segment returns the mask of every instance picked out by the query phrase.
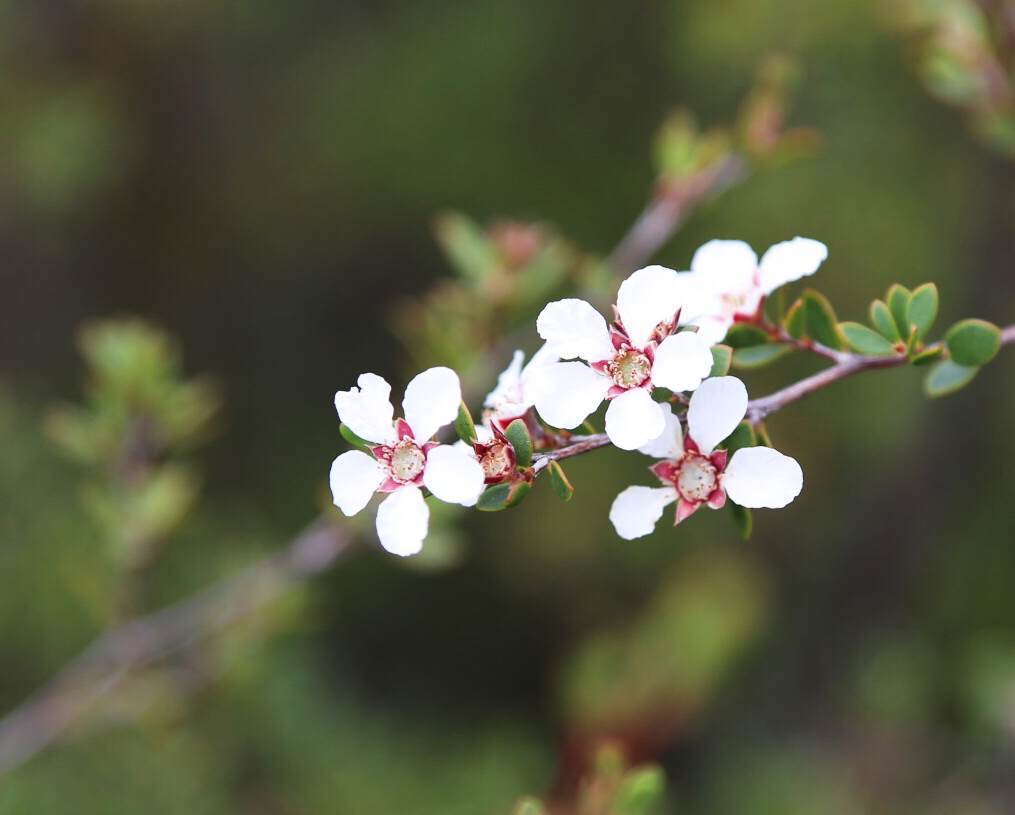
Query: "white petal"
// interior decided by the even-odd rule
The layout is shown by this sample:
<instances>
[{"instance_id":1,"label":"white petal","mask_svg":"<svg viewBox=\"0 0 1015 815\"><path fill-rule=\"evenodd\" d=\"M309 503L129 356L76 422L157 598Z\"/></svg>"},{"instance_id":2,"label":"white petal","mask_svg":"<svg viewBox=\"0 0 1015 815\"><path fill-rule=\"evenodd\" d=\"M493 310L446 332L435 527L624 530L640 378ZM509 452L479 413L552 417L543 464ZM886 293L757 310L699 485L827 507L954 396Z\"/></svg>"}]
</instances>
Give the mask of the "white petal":
<instances>
[{"instance_id":1,"label":"white petal","mask_svg":"<svg viewBox=\"0 0 1015 815\"><path fill-rule=\"evenodd\" d=\"M416 441L422 443L434 436L438 429L453 422L457 416L462 399L460 382L457 374L447 367L434 367L422 372L412 379L406 388L403 404L404 417L412 429Z\"/></svg>"},{"instance_id":2,"label":"white petal","mask_svg":"<svg viewBox=\"0 0 1015 815\"><path fill-rule=\"evenodd\" d=\"M631 389L610 401L605 418L605 430L611 441L617 447L624 450L634 450L660 436L666 427L665 417L660 404L654 401L646 389Z\"/></svg>"},{"instance_id":3,"label":"white petal","mask_svg":"<svg viewBox=\"0 0 1015 815\"><path fill-rule=\"evenodd\" d=\"M532 398L537 411L544 421L556 428L572 429L578 426L599 407L612 385L612 381L580 362L559 362L539 369L533 373L530 382Z\"/></svg>"},{"instance_id":4,"label":"white petal","mask_svg":"<svg viewBox=\"0 0 1015 815\"><path fill-rule=\"evenodd\" d=\"M340 420L354 433L364 440L380 443L394 440L393 419L394 410L390 401L391 386L382 378L372 373L366 373L359 376L357 381L358 387L354 387L347 391L338 391L335 396L335 404Z\"/></svg>"},{"instance_id":5,"label":"white petal","mask_svg":"<svg viewBox=\"0 0 1015 815\"><path fill-rule=\"evenodd\" d=\"M640 269L631 274L619 287L617 305L620 318L633 345L642 349L648 342L656 326L661 322L668 322L672 320L680 304L681 285L675 271L662 266L655 265Z\"/></svg>"},{"instance_id":6,"label":"white petal","mask_svg":"<svg viewBox=\"0 0 1015 815\"><path fill-rule=\"evenodd\" d=\"M401 556L409 556L419 552L428 530L429 510L419 489L414 486L405 486L391 493L379 506L376 518L376 530L382 546L390 553Z\"/></svg>"},{"instance_id":7,"label":"white petal","mask_svg":"<svg viewBox=\"0 0 1015 815\"><path fill-rule=\"evenodd\" d=\"M475 504L484 487L484 472L474 456L446 445L440 445L429 451L424 472L424 484L438 499L445 502L471 506Z\"/></svg>"},{"instance_id":8,"label":"white petal","mask_svg":"<svg viewBox=\"0 0 1015 815\"><path fill-rule=\"evenodd\" d=\"M508 367L499 374L496 386L487 396L484 402L485 407L496 407L500 404L519 401L522 365L525 354L520 350L516 350Z\"/></svg>"},{"instance_id":9,"label":"white petal","mask_svg":"<svg viewBox=\"0 0 1015 815\"><path fill-rule=\"evenodd\" d=\"M539 368L556 362L560 360L559 356L554 350L550 343L544 343L533 355L529 361L522 370L521 375L521 381L523 389L526 381L530 374Z\"/></svg>"},{"instance_id":10,"label":"white petal","mask_svg":"<svg viewBox=\"0 0 1015 815\"><path fill-rule=\"evenodd\" d=\"M652 488L641 486L632 486L621 492L612 504L609 517L620 537L628 540L632 540L650 534L661 517L666 507L677 499L676 491L671 487Z\"/></svg>"},{"instance_id":11,"label":"white petal","mask_svg":"<svg viewBox=\"0 0 1015 815\"><path fill-rule=\"evenodd\" d=\"M722 342L729 328L735 322L731 316L710 316L699 318L689 323L698 326L698 336L710 346Z\"/></svg>"},{"instance_id":12,"label":"white petal","mask_svg":"<svg viewBox=\"0 0 1015 815\"><path fill-rule=\"evenodd\" d=\"M719 292L714 285L709 283L705 275L692 272L677 272L677 288L681 312L680 317L680 324L695 324L701 318L717 315L723 312L723 306Z\"/></svg>"},{"instance_id":13,"label":"white petal","mask_svg":"<svg viewBox=\"0 0 1015 815\"><path fill-rule=\"evenodd\" d=\"M712 240L701 246L695 253L691 262L691 271L703 276L702 282L715 291L739 292L749 288L753 282L758 263L756 254L746 242L735 240Z\"/></svg>"},{"instance_id":14,"label":"white petal","mask_svg":"<svg viewBox=\"0 0 1015 815\"><path fill-rule=\"evenodd\" d=\"M365 507L376 490L385 480L385 472L374 458L360 451L353 450L342 454L334 460L330 473L330 484L334 503L347 516L355 515Z\"/></svg>"},{"instance_id":15,"label":"white petal","mask_svg":"<svg viewBox=\"0 0 1015 815\"><path fill-rule=\"evenodd\" d=\"M760 263L760 283L765 294L769 294L777 288L785 284L815 273L828 255L827 247L821 242L809 238L796 237L792 240L775 244L766 251Z\"/></svg>"},{"instance_id":16,"label":"white petal","mask_svg":"<svg viewBox=\"0 0 1015 815\"><path fill-rule=\"evenodd\" d=\"M639 452L659 459L675 459L683 453L682 429L679 418L674 414L670 403L661 403L660 407L664 416L665 428L661 434L647 444L639 447Z\"/></svg>"},{"instance_id":17,"label":"white petal","mask_svg":"<svg viewBox=\"0 0 1015 815\"><path fill-rule=\"evenodd\" d=\"M577 357L592 362L611 358L614 353L605 319L588 302L578 299L566 299L548 303L537 318L537 332L560 357L565 359Z\"/></svg>"},{"instance_id":18,"label":"white petal","mask_svg":"<svg viewBox=\"0 0 1015 815\"><path fill-rule=\"evenodd\" d=\"M724 474L722 483L730 499L739 505L750 508L781 508L790 503L802 491L803 475L799 463L794 459L767 447L741 448L735 452Z\"/></svg>"},{"instance_id":19,"label":"white petal","mask_svg":"<svg viewBox=\"0 0 1015 815\"><path fill-rule=\"evenodd\" d=\"M717 444L729 436L745 416L748 402L746 387L740 379L730 376L707 378L691 397L687 414L688 434L698 445L703 454L711 453Z\"/></svg>"},{"instance_id":20,"label":"white petal","mask_svg":"<svg viewBox=\"0 0 1015 815\"><path fill-rule=\"evenodd\" d=\"M666 338L655 351L655 357L651 377L654 385L668 388L675 392L694 390L710 372L713 364L710 344L695 332L685 331Z\"/></svg>"}]
</instances>

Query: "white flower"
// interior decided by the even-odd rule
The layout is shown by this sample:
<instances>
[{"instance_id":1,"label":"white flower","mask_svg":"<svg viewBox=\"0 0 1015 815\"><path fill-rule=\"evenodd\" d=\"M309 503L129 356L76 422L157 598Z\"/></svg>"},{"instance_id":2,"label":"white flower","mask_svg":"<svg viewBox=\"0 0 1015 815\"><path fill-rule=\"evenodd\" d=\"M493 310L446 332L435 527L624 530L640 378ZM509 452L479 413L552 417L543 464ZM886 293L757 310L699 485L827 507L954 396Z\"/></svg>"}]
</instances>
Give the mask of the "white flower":
<instances>
[{"instance_id":1,"label":"white flower","mask_svg":"<svg viewBox=\"0 0 1015 815\"><path fill-rule=\"evenodd\" d=\"M534 397L531 384L534 376L541 367L558 362L559 358L547 342L541 347L523 367L524 353L520 350L515 350L511 363L498 377L496 387L487 395L483 406L489 410L484 419L499 422L504 428L513 420L524 416L534 404Z\"/></svg>"},{"instance_id":2,"label":"white flower","mask_svg":"<svg viewBox=\"0 0 1015 815\"><path fill-rule=\"evenodd\" d=\"M780 508L790 503L801 491L804 477L796 460L767 447L740 448L730 458L725 450L715 450L715 446L729 436L744 417L748 402L746 387L735 377L708 378L691 397L687 415L688 437L683 437L680 421L665 404L666 430L658 439L639 449L643 453L662 460L649 469L662 481L663 487L632 486L620 493L612 505L609 517L619 536L631 540L651 533L667 506L676 502L676 524L685 519L706 503L714 509L723 507L727 498L742 506L752 508Z\"/></svg>"},{"instance_id":3,"label":"white flower","mask_svg":"<svg viewBox=\"0 0 1015 815\"><path fill-rule=\"evenodd\" d=\"M767 250L759 262L753 249L745 242L734 240L712 240L700 247L693 256L690 271L679 275L685 306L681 314L681 324L697 325L701 334L711 343L721 342L729 327L738 320L753 320L758 314L764 299L782 285L813 274L827 257L828 251L824 244L812 239L797 237L792 240L775 244Z\"/></svg>"},{"instance_id":4,"label":"white flower","mask_svg":"<svg viewBox=\"0 0 1015 815\"><path fill-rule=\"evenodd\" d=\"M349 451L337 457L331 467L330 484L334 502L346 516L352 516L362 510L375 492L389 493L377 511L376 528L382 546L391 553L406 556L419 552L427 532L429 513L421 488L426 487L438 500L470 506L475 504L484 486L483 470L473 456L455 448L432 441L435 432L456 419L461 400L461 388L457 374L448 368L436 367L420 373L408 384L402 406L405 419L394 420L394 409L390 401L391 386L382 378L372 373L360 375L357 387L336 393L335 404L341 421L357 436L376 445L371 448L372 456L360 451Z\"/></svg>"},{"instance_id":5,"label":"white flower","mask_svg":"<svg viewBox=\"0 0 1015 815\"><path fill-rule=\"evenodd\" d=\"M529 384L536 410L548 424L569 430L578 426L606 399L611 400L606 413L606 431L615 446L631 451L657 437L665 429L663 408L650 397L654 387L665 387L675 392L694 390L711 371L712 359L709 343L692 331L672 334L681 305L679 280L676 271L653 265L634 272L619 288L616 309L617 317L612 328L590 304L580 299L567 299L549 303L537 318L537 331L558 358L584 360L546 364L533 371Z\"/></svg>"}]
</instances>

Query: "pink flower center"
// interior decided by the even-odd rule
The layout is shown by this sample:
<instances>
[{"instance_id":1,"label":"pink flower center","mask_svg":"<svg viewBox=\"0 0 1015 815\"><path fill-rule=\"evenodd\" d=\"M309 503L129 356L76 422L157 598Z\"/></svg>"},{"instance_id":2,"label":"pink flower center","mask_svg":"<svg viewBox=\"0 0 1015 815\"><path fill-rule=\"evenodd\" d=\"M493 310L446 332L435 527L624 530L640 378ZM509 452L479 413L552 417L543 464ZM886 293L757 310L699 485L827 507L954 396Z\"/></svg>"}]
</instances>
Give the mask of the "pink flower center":
<instances>
[{"instance_id":1,"label":"pink flower center","mask_svg":"<svg viewBox=\"0 0 1015 815\"><path fill-rule=\"evenodd\" d=\"M620 351L607 366L607 372L617 386L626 389L638 388L648 380L651 372L651 362L646 354L633 349Z\"/></svg>"},{"instance_id":2,"label":"pink flower center","mask_svg":"<svg viewBox=\"0 0 1015 815\"><path fill-rule=\"evenodd\" d=\"M690 502L699 502L707 500L716 488L718 481L716 468L706 457L695 454L689 454L682 461L674 482L680 496Z\"/></svg>"},{"instance_id":3,"label":"pink flower center","mask_svg":"<svg viewBox=\"0 0 1015 815\"><path fill-rule=\"evenodd\" d=\"M404 438L391 448L390 458L387 464L392 479L400 483L410 483L416 480L422 473L425 467L426 457L423 451L411 438Z\"/></svg>"}]
</instances>

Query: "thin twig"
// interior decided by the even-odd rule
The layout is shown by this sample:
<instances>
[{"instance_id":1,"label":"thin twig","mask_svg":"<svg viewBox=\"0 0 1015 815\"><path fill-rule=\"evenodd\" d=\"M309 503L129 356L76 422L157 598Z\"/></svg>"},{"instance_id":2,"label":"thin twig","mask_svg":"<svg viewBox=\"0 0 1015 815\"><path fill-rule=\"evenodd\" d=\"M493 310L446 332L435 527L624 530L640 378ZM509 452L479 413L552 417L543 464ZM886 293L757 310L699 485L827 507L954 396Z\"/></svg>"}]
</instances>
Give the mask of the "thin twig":
<instances>
[{"instance_id":1,"label":"thin twig","mask_svg":"<svg viewBox=\"0 0 1015 815\"><path fill-rule=\"evenodd\" d=\"M0 720L0 776L16 769L52 743L104 696L121 684L127 676L226 628L270 604L294 584L324 571L349 550L353 540L346 530L327 520L315 521L278 553L263 559L228 578L159 611L132 620L103 634L29 699Z\"/></svg>"},{"instance_id":2,"label":"thin twig","mask_svg":"<svg viewBox=\"0 0 1015 815\"><path fill-rule=\"evenodd\" d=\"M832 384L862 372L903 366L908 363L907 357L901 354L888 356L867 356L835 351L816 344L806 349L841 360L815 374L773 393L749 402L745 417L751 424L756 424L781 409ZM567 445L554 450L536 454L534 467L538 473L554 460L561 460L584 454L611 444L607 435L603 433L583 436L572 436ZM1001 337L1002 346L1015 344L1015 324L1002 328Z\"/></svg>"},{"instance_id":3,"label":"thin twig","mask_svg":"<svg viewBox=\"0 0 1015 815\"><path fill-rule=\"evenodd\" d=\"M745 178L748 167L747 162L741 155L733 153L689 178L663 185L653 199L638 216L627 232L607 259L607 263L617 274L626 275L644 264L661 248L687 219L697 206L717 196Z\"/></svg>"}]
</instances>

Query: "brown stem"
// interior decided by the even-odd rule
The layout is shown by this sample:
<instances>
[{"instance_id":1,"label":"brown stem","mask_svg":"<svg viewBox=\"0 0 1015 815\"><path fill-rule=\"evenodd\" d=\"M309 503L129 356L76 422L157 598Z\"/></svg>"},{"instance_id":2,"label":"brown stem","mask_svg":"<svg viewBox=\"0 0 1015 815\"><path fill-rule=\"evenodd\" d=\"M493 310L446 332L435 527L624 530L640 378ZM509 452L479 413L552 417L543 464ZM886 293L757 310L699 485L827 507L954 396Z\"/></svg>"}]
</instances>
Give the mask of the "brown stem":
<instances>
[{"instance_id":1,"label":"brown stem","mask_svg":"<svg viewBox=\"0 0 1015 815\"><path fill-rule=\"evenodd\" d=\"M852 356L815 374L767 396L749 402L746 417L752 424L756 424L783 407L840 380L847 378L863 371L902 366L909 362L903 354L892 356Z\"/></svg>"},{"instance_id":2,"label":"brown stem","mask_svg":"<svg viewBox=\"0 0 1015 815\"><path fill-rule=\"evenodd\" d=\"M836 351L815 343L806 349L837 360L836 364L767 396L752 400L747 404L746 419L755 425L784 407L832 384L862 372L904 366L909 362L905 355L879 356L868 356ZM606 433L583 436L572 436L568 444L555 450L539 454L535 458L535 468L538 474L550 461L571 458L611 444ZM1001 337L1002 346L1015 344L1015 324L1002 328Z\"/></svg>"}]
</instances>

